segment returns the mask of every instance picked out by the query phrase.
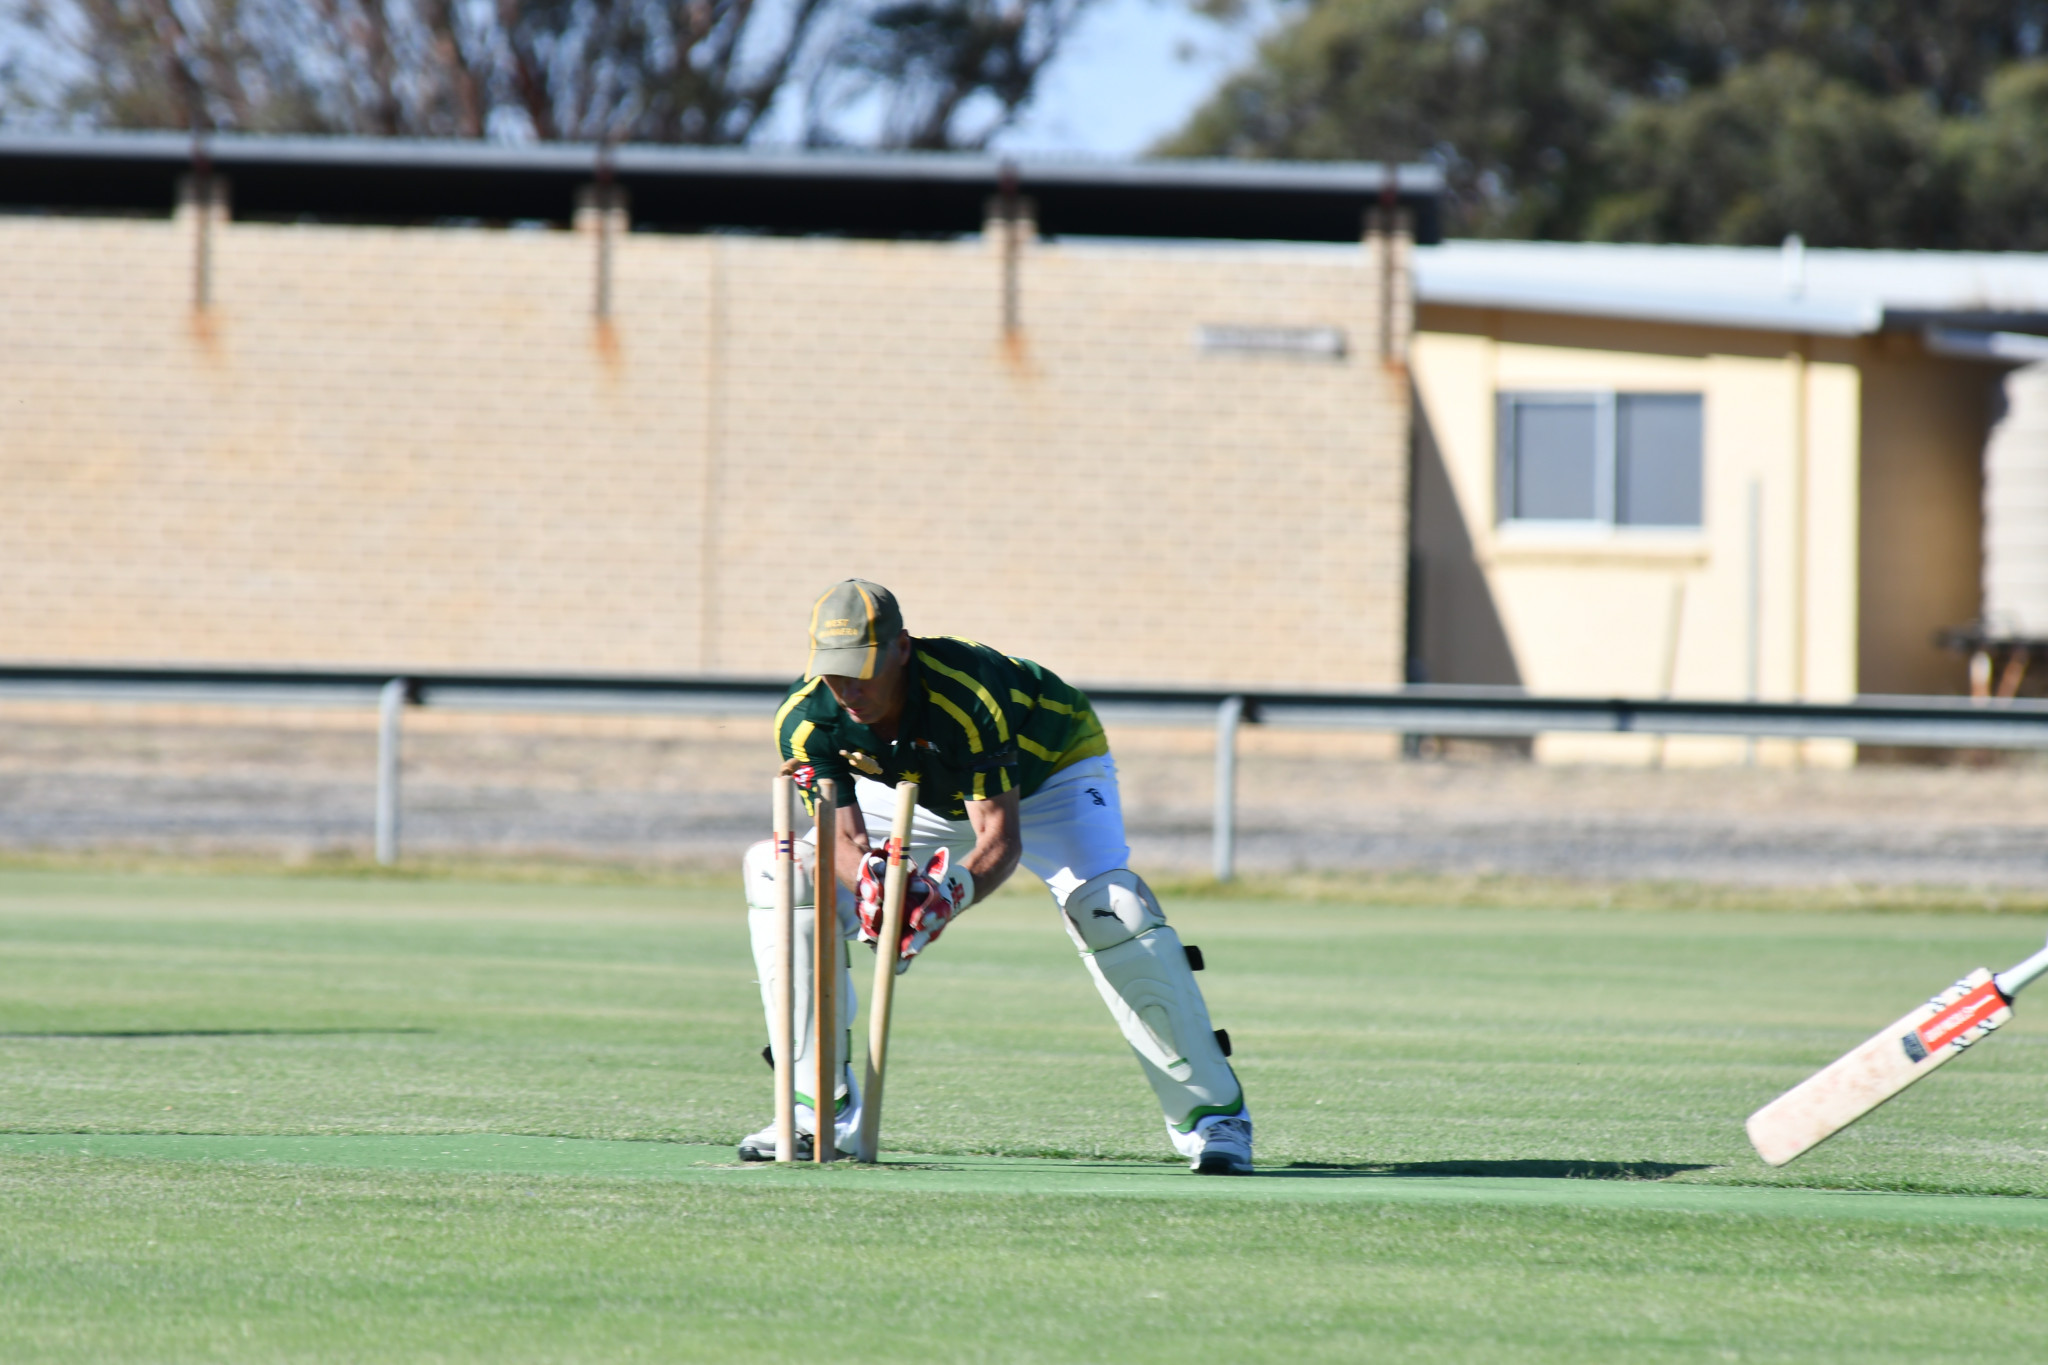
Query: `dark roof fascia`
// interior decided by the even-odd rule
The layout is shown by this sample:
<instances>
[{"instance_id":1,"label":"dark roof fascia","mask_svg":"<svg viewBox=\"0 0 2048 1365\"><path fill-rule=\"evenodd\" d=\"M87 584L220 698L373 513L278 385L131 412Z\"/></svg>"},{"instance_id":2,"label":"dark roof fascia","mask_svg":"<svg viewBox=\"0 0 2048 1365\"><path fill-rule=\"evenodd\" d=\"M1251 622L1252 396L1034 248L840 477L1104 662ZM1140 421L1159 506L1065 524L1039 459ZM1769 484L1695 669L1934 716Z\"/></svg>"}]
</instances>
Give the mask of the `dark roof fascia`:
<instances>
[{"instance_id":1,"label":"dark roof fascia","mask_svg":"<svg viewBox=\"0 0 2048 1365\"><path fill-rule=\"evenodd\" d=\"M972 154L823 152L626 145L609 151L610 175L629 192L635 226L660 230L736 230L858 236L944 236L978 232L1008 163L1046 235L1356 241L1368 208L1381 201L1387 170L1380 164L1175 160L1100 162ZM204 142L213 169L230 178L236 217L416 223L458 219L567 222L577 189L597 177L601 151L596 145L217 135ZM97 134L0 134L0 205L65 211L164 212L194 163L194 139L182 134L133 132ZM1442 177L1432 166L1395 167L1393 196L1413 214L1420 241L1438 240Z\"/></svg>"},{"instance_id":2,"label":"dark roof fascia","mask_svg":"<svg viewBox=\"0 0 2048 1365\"><path fill-rule=\"evenodd\" d=\"M1889 331L1924 331L1929 328L1952 328L1990 332L2012 332L2048 335L2048 312L2024 310L2002 311L1991 309L1908 309L1886 308L1883 313L1883 329Z\"/></svg>"}]
</instances>

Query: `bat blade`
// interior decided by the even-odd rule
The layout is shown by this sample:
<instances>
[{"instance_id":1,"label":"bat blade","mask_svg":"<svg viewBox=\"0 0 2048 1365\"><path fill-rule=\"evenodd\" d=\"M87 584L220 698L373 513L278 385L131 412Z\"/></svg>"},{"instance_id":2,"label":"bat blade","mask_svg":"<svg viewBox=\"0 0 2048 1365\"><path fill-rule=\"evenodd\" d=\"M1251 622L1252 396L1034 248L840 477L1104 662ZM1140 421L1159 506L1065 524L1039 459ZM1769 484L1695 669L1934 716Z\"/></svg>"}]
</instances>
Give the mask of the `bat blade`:
<instances>
[{"instance_id":1,"label":"bat blade","mask_svg":"<svg viewBox=\"0 0 2048 1365\"><path fill-rule=\"evenodd\" d=\"M1751 1115L1745 1127L1762 1160L1775 1167L1785 1164L1858 1119L1948 1061L2013 1016L2009 1001L1982 967Z\"/></svg>"}]
</instances>

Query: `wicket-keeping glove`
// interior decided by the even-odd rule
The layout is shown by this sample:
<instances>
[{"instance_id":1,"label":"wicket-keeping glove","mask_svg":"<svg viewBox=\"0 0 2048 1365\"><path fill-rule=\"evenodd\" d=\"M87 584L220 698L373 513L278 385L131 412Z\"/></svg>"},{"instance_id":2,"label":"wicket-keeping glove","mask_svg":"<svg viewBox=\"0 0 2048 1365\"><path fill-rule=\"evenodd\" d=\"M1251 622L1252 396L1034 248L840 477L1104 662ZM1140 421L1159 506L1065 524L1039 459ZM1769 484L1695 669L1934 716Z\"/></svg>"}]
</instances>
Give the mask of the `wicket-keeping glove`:
<instances>
[{"instance_id":1,"label":"wicket-keeping glove","mask_svg":"<svg viewBox=\"0 0 2048 1365\"><path fill-rule=\"evenodd\" d=\"M906 885L904 927L901 956L906 963L938 938L946 926L973 901L973 877L965 868L952 866L949 851L942 846L923 870L912 869Z\"/></svg>"},{"instance_id":2,"label":"wicket-keeping glove","mask_svg":"<svg viewBox=\"0 0 2048 1365\"><path fill-rule=\"evenodd\" d=\"M973 878L964 868L952 866L950 852L942 847L922 870L913 863L906 875L903 930L898 946L898 974L907 969L911 959L929 945L973 899ZM881 929L881 902L887 863L883 855L871 854L863 860L858 881L859 939L871 947L877 946Z\"/></svg>"},{"instance_id":3,"label":"wicket-keeping glove","mask_svg":"<svg viewBox=\"0 0 2048 1365\"><path fill-rule=\"evenodd\" d=\"M858 940L871 946L877 942L880 930L881 909L887 861L883 854L872 852L862 859L857 881L857 905L860 926Z\"/></svg>"}]
</instances>

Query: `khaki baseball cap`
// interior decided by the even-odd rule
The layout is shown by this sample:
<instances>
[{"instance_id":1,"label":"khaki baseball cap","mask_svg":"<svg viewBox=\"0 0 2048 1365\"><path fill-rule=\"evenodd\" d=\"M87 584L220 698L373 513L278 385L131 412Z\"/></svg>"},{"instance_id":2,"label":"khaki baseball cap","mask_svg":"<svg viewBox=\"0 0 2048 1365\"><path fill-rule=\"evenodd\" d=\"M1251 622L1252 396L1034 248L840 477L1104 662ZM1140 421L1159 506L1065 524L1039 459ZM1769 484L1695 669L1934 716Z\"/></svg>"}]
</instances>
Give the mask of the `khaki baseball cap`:
<instances>
[{"instance_id":1,"label":"khaki baseball cap","mask_svg":"<svg viewBox=\"0 0 2048 1365\"><path fill-rule=\"evenodd\" d=\"M805 675L807 679L829 674L866 680L874 676L880 648L894 641L903 629L901 614L892 592L866 580L850 579L831 586L814 604L810 625L811 652Z\"/></svg>"}]
</instances>

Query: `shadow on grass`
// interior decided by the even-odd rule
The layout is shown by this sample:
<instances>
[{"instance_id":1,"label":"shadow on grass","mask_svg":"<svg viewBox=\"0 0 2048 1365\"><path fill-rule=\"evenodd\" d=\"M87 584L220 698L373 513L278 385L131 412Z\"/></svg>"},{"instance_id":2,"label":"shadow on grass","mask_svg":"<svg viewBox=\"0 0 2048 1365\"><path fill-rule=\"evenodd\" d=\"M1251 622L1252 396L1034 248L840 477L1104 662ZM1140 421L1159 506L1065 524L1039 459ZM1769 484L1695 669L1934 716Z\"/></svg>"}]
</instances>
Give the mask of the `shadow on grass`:
<instances>
[{"instance_id":1,"label":"shadow on grass","mask_svg":"<svg viewBox=\"0 0 2048 1365\"><path fill-rule=\"evenodd\" d=\"M1339 1164L1296 1162L1283 1167L1260 1168L1256 1174L1267 1177L1318 1178L1461 1177L1643 1181L1662 1180L1684 1172L1711 1169L1710 1165L1645 1161L1630 1162L1526 1159L1522 1160L1462 1160L1427 1162Z\"/></svg>"},{"instance_id":2,"label":"shadow on grass","mask_svg":"<svg viewBox=\"0 0 2048 1365\"><path fill-rule=\"evenodd\" d=\"M430 1034L436 1030L422 1027L332 1027L323 1028L169 1029L147 1030L69 1030L0 1032L0 1039L133 1039L267 1037Z\"/></svg>"}]
</instances>

